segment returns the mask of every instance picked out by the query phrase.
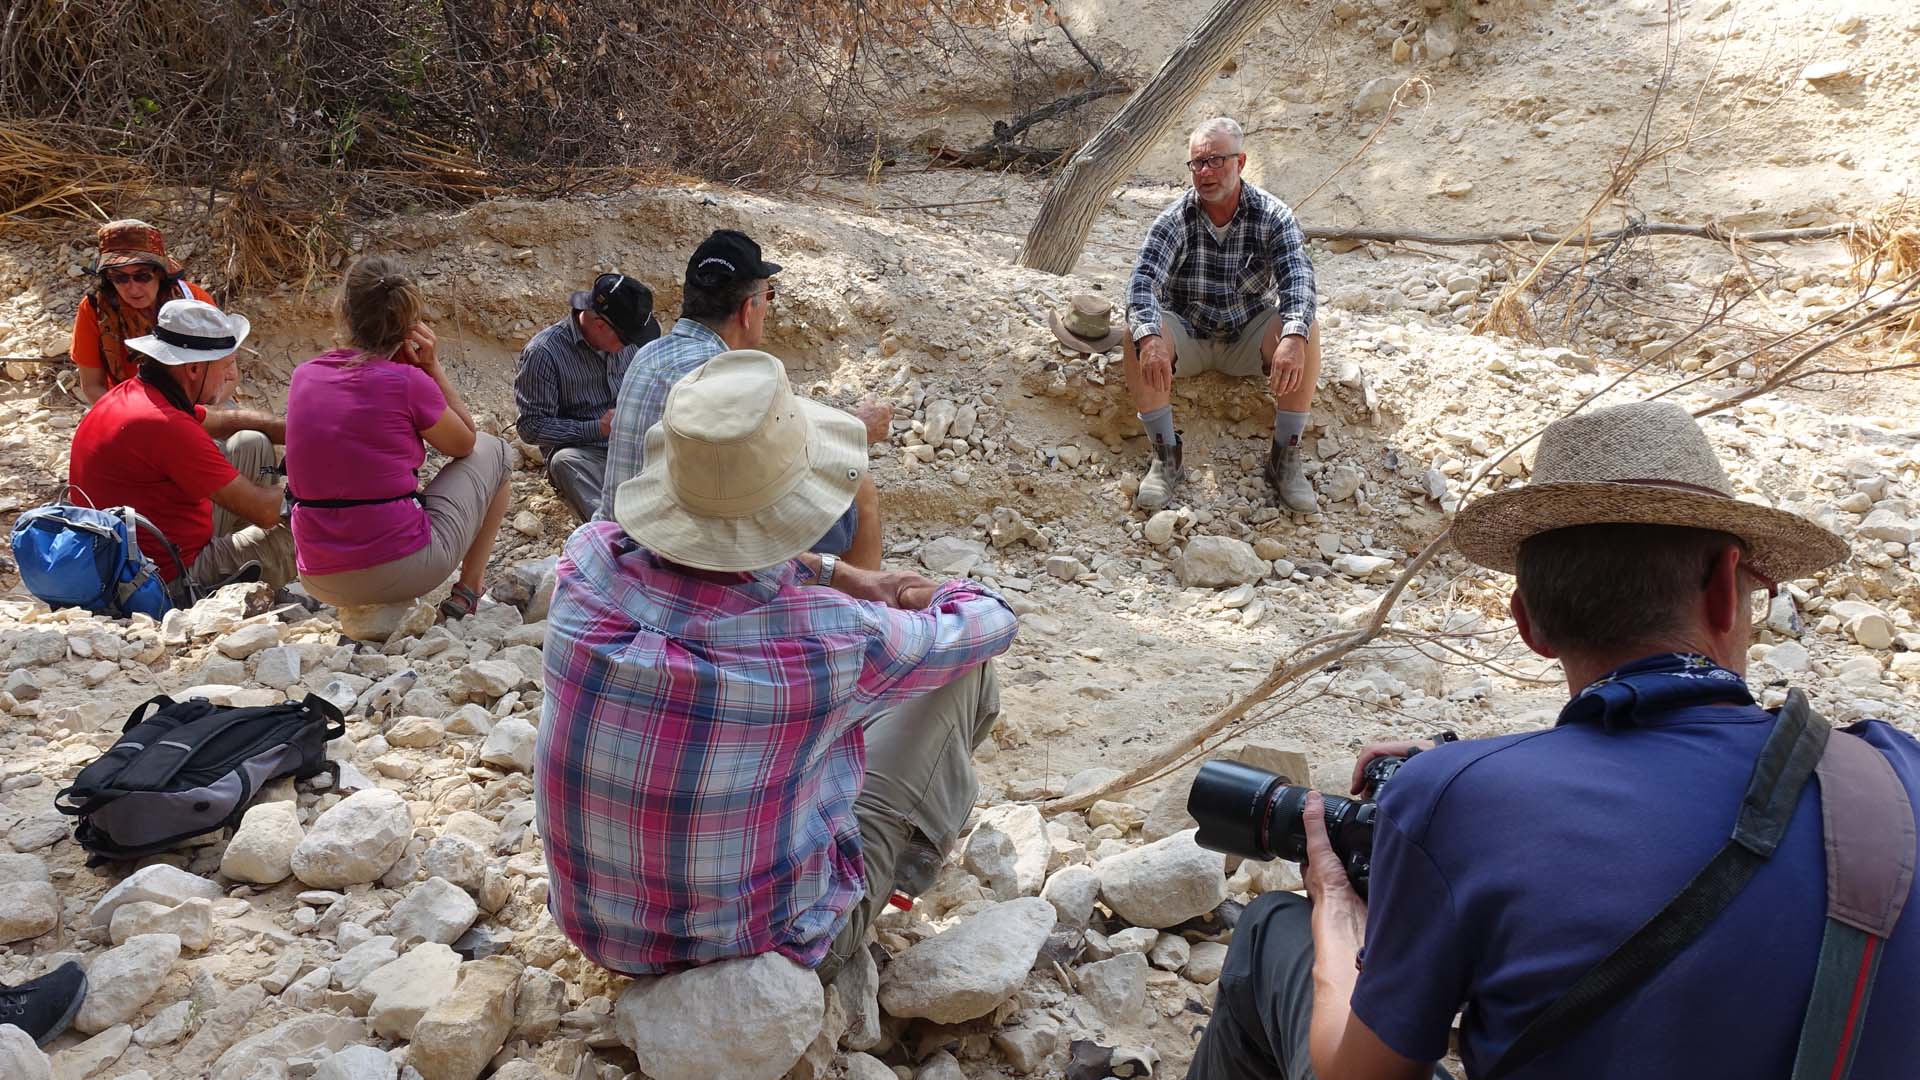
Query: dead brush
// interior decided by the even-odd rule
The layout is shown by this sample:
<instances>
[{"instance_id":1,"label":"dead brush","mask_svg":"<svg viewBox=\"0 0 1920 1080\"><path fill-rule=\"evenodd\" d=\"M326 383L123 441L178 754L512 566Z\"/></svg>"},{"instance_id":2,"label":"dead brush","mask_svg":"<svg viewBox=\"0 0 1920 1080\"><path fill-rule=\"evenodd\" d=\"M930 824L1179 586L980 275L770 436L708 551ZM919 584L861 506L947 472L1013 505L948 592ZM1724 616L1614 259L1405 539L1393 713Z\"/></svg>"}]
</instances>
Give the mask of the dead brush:
<instances>
[{"instance_id":1,"label":"dead brush","mask_svg":"<svg viewBox=\"0 0 1920 1080\"><path fill-rule=\"evenodd\" d=\"M1853 276L1857 284L1867 288L1878 282L1907 280L1920 274L1920 205L1904 196L1874 212L1847 236L1849 251L1854 257ZM1893 351L1920 351L1920 312L1915 312L1903 321L1886 326L1883 339Z\"/></svg>"},{"instance_id":2,"label":"dead brush","mask_svg":"<svg viewBox=\"0 0 1920 1080\"><path fill-rule=\"evenodd\" d=\"M239 177L235 188L218 200L211 231L224 253L223 276L234 290L244 292L264 291L283 284L304 286L338 266L348 251L339 202L314 205L310 190L296 197L288 195L282 186L252 171Z\"/></svg>"},{"instance_id":3,"label":"dead brush","mask_svg":"<svg viewBox=\"0 0 1920 1080\"><path fill-rule=\"evenodd\" d=\"M56 127L15 120L0 120L0 231L43 230L62 220L82 219L103 220L110 215L107 209L123 201L129 191L144 188L152 178L143 166L77 146Z\"/></svg>"}]
</instances>

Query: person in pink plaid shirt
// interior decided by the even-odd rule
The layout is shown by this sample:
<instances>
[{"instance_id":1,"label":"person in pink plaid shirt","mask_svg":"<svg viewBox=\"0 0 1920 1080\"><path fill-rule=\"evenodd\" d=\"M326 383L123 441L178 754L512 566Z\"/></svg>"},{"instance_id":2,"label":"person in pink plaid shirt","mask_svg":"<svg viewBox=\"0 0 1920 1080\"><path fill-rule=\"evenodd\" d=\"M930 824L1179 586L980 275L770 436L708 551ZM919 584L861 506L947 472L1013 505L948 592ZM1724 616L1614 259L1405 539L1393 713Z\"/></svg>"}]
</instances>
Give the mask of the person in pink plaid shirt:
<instances>
[{"instance_id":1,"label":"person in pink plaid shirt","mask_svg":"<svg viewBox=\"0 0 1920 1080\"><path fill-rule=\"evenodd\" d=\"M534 796L550 875L549 907L560 929L591 960L611 970L644 975L775 951L831 980L896 887L922 887L911 868L935 863L954 844L978 793L970 755L998 718L998 688L991 659L1011 646L1017 619L999 595L970 580L935 583L912 573L867 571L806 550L849 506L867 470L866 431L861 421L792 393L780 361L759 351L721 353L673 387L662 422L649 433L644 471L617 489L614 522L590 522L571 535L559 565L545 652L546 697L537 750Z\"/></svg>"}]
</instances>

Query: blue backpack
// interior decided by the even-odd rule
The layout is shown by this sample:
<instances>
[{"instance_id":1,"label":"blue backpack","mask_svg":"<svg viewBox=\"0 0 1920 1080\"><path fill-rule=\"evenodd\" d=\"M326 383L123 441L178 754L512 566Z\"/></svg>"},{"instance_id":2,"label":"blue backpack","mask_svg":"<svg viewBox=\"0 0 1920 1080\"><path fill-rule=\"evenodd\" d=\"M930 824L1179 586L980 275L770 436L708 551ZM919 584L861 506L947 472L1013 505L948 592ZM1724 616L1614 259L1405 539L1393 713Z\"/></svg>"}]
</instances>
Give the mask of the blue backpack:
<instances>
[{"instance_id":1,"label":"blue backpack","mask_svg":"<svg viewBox=\"0 0 1920 1080\"><path fill-rule=\"evenodd\" d=\"M128 506L100 510L57 501L22 513L11 531L12 552L23 584L35 596L54 608L79 607L94 613L122 618L137 612L159 619L175 606L156 564L143 553L137 541L138 529L145 529L162 540L177 566L181 580L187 580L185 565L176 547L153 524Z\"/></svg>"}]
</instances>

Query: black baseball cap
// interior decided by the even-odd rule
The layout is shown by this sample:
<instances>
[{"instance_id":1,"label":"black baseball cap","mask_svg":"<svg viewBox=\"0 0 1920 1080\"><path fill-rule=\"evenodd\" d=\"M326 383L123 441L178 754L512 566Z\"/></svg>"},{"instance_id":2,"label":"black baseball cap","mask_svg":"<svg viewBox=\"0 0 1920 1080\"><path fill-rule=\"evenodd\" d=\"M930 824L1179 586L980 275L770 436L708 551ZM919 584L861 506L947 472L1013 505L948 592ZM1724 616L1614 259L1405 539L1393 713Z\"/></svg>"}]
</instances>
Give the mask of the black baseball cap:
<instances>
[{"instance_id":1,"label":"black baseball cap","mask_svg":"<svg viewBox=\"0 0 1920 1080\"><path fill-rule=\"evenodd\" d=\"M782 266L764 260L759 245L745 234L737 230L724 229L714 231L696 248L687 265L686 284L705 288L716 288L727 284L769 278L781 271Z\"/></svg>"},{"instance_id":2,"label":"black baseball cap","mask_svg":"<svg viewBox=\"0 0 1920 1080\"><path fill-rule=\"evenodd\" d=\"M597 276L591 289L573 292L570 304L575 311L591 311L605 318L627 347L643 345L659 337L662 331L653 316L653 293L644 283L621 273L608 273Z\"/></svg>"}]
</instances>

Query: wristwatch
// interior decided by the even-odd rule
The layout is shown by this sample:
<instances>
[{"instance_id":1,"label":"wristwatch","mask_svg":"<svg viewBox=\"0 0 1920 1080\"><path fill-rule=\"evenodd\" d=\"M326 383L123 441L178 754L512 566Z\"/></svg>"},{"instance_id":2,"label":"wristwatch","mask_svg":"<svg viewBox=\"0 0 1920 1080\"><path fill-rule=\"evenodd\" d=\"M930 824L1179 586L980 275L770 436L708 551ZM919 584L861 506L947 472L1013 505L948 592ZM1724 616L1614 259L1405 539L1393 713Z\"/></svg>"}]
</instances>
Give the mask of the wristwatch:
<instances>
[{"instance_id":1,"label":"wristwatch","mask_svg":"<svg viewBox=\"0 0 1920 1080\"><path fill-rule=\"evenodd\" d=\"M831 587L839 560L837 556L827 553L820 553L821 570L815 583L820 586Z\"/></svg>"}]
</instances>

